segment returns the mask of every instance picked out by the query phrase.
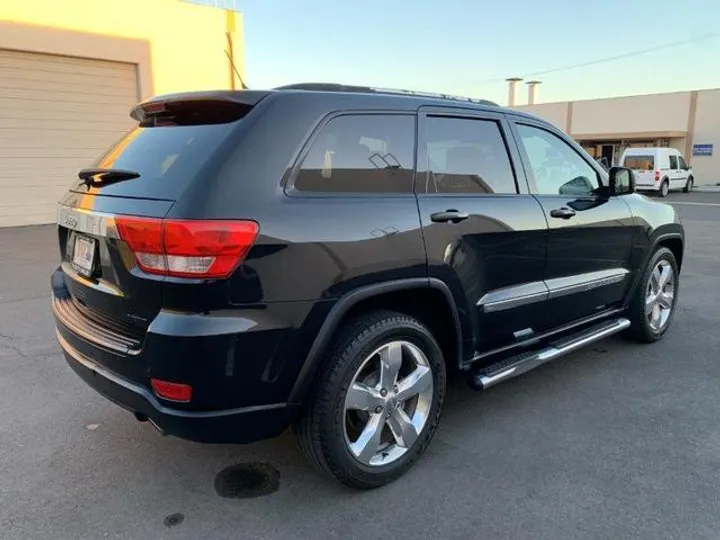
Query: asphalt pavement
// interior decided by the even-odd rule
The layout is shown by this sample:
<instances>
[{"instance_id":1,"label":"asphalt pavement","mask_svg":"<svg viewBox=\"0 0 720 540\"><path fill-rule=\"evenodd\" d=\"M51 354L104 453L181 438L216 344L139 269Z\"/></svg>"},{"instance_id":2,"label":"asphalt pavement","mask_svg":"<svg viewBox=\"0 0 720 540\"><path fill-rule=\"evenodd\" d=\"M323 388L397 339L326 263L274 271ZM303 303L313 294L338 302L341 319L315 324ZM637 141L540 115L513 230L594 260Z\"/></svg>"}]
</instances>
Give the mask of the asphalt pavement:
<instances>
[{"instance_id":1,"label":"asphalt pavement","mask_svg":"<svg viewBox=\"0 0 720 540\"><path fill-rule=\"evenodd\" d=\"M201 445L163 436L96 394L68 369L56 346L49 304L49 275L57 262L55 231L51 226L0 230L0 540L156 539L367 539L374 538L532 540L591 539L719 539L720 530L720 193L671 194L686 227L689 242L682 273L679 306L671 332L657 345L635 345L613 337L483 393L471 392L460 379L453 380L440 428L425 457L406 476L390 486L371 492L350 492L319 475L303 460L290 434L249 446ZM222 484L229 467L259 462L273 477L252 498L226 498L240 493Z\"/></svg>"}]
</instances>

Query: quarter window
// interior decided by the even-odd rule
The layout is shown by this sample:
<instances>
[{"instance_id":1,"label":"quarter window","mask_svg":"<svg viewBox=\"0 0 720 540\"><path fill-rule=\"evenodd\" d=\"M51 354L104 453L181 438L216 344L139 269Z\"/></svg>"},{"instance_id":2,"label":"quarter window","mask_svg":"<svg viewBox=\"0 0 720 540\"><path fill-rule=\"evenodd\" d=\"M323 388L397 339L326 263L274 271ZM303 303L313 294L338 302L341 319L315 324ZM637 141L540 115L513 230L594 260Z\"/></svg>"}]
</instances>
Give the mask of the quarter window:
<instances>
[{"instance_id":1,"label":"quarter window","mask_svg":"<svg viewBox=\"0 0 720 540\"><path fill-rule=\"evenodd\" d=\"M428 117L426 133L427 147L427 193L509 194L517 193L515 179L507 149L497 121L440 117Z\"/></svg>"},{"instance_id":2,"label":"quarter window","mask_svg":"<svg viewBox=\"0 0 720 540\"><path fill-rule=\"evenodd\" d=\"M414 153L415 117L410 115L394 115L360 114L335 117L325 124L313 142L294 183L295 189L305 192L363 193L412 193Z\"/></svg>"},{"instance_id":3,"label":"quarter window","mask_svg":"<svg viewBox=\"0 0 720 540\"><path fill-rule=\"evenodd\" d=\"M517 128L528 158L537 186L538 194L557 195L588 195L593 193L599 186L598 174L592 166L586 161L568 144L560 138L548 131L530 126L518 124Z\"/></svg>"}]
</instances>

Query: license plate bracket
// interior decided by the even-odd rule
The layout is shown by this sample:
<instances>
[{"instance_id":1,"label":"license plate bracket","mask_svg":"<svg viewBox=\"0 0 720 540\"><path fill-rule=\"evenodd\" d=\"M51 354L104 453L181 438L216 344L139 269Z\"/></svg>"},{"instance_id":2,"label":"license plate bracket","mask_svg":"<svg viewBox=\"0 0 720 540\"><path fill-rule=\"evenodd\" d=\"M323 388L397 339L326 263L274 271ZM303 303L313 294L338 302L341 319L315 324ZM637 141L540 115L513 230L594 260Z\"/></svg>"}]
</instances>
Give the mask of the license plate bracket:
<instances>
[{"instance_id":1,"label":"license plate bracket","mask_svg":"<svg viewBox=\"0 0 720 540\"><path fill-rule=\"evenodd\" d=\"M82 235L76 235L74 243L72 265L77 272L86 277L90 277L93 273L95 267L96 239Z\"/></svg>"}]
</instances>

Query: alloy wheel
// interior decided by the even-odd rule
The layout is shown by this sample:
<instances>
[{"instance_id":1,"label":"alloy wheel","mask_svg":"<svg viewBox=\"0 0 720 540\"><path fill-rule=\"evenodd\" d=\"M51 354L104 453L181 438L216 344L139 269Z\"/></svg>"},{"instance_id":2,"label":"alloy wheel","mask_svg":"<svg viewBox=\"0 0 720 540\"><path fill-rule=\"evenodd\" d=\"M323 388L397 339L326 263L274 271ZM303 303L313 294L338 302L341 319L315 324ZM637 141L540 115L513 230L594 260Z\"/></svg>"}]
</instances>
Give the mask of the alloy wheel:
<instances>
[{"instance_id":1,"label":"alloy wheel","mask_svg":"<svg viewBox=\"0 0 720 540\"><path fill-rule=\"evenodd\" d=\"M429 360L419 347L407 341L391 341L372 352L362 363L353 377L346 396L344 405L345 441L352 455L362 464L368 466L382 466L391 464L401 458L412 446L420 435L427 422L433 402L434 382Z\"/></svg>"},{"instance_id":2,"label":"alloy wheel","mask_svg":"<svg viewBox=\"0 0 720 540\"><path fill-rule=\"evenodd\" d=\"M675 287L675 279L673 267L667 260L661 260L654 268L647 285L645 303L645 312L646 318L651 329L656 332L661 331L667 324L674 307Z\"/></svg>"}]
</instances>

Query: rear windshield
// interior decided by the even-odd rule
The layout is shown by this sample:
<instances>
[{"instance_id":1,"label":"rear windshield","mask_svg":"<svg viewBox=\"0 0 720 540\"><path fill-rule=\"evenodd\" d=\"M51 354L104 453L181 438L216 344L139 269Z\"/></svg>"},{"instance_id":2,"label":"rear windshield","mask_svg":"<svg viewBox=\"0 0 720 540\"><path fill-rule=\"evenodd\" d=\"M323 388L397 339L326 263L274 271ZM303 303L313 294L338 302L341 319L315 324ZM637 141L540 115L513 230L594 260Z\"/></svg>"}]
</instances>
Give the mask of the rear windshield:
<instances>
[{"instance_id":1,"label":"rear windshield","mask_svg":"<svg viewBox=\"0 0 720 540\"><path fill-rule=\"evenodd\" d=\"M91 188L92 192L107 195L176 200L209 161L218 151L230 132L236 127L238 123L222 123L224 124L180 125L135 128L122 138L95 163L91 167L129 170L139 173L140 177ZM73 189L84 193L88 190L80 180Z\"/></svg>"},{"instance_id":2,"label":"rear windshield","mask_svg":"<svg viewBox=\"0 0 720 540\"><path fill-rule=\"evenodd\" d=\"M624 166L631 169L638 170L654 170L654 156L650 155L637 156L627 155L624 160Z\"/></svg>"}]
</instances>

